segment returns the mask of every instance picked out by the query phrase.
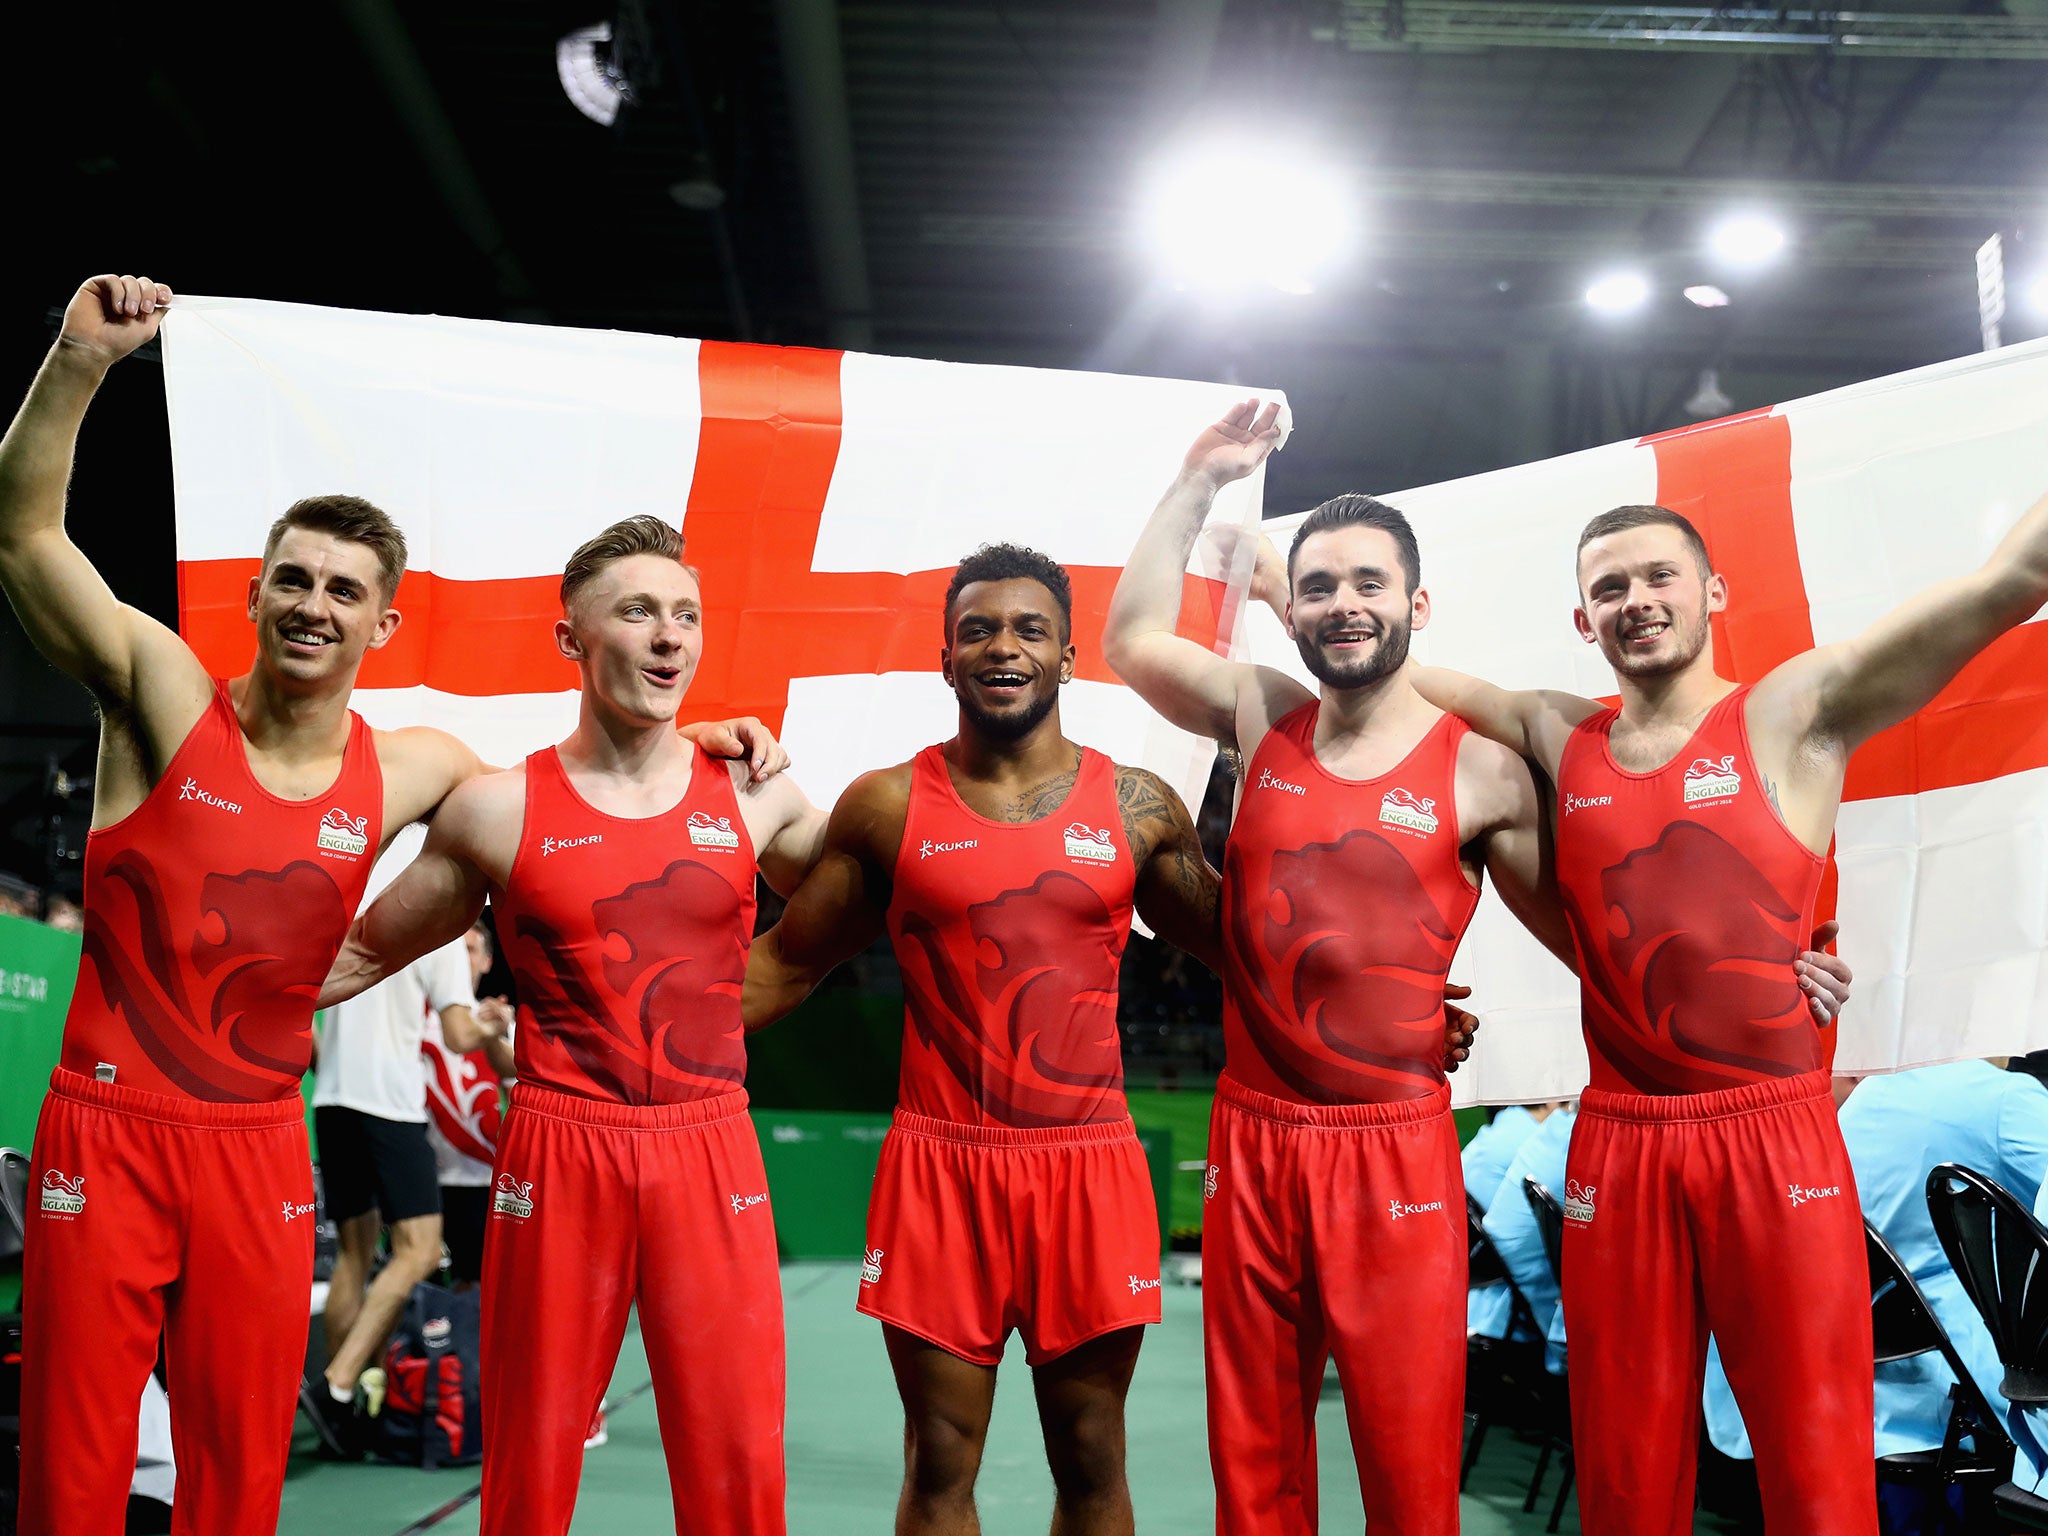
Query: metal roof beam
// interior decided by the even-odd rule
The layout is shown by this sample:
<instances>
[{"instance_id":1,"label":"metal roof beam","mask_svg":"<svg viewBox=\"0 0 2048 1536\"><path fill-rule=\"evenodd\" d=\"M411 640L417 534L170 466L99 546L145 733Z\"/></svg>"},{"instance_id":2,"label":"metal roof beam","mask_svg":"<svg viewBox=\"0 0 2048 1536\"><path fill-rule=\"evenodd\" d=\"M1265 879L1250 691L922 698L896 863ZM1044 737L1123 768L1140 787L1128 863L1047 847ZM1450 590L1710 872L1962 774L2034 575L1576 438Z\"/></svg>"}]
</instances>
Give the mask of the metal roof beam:
<instances>
[{"instance_id":1,"label":"metal roof beam","mask_svg":"<svg viewBox=\"0 0 2048 1536\"><path fill-rule=\"evenodd\" d=\"M1720 9L1664 6L1551 5L1522 0L1345 0L1331 38L1357 51L1432 51L1508 47L1626 50L1805 53L1820 49L1863 55L1918 58L2048 60L2048 18L2006 16L1807 10Z\"/></svg>"}]
</instances>

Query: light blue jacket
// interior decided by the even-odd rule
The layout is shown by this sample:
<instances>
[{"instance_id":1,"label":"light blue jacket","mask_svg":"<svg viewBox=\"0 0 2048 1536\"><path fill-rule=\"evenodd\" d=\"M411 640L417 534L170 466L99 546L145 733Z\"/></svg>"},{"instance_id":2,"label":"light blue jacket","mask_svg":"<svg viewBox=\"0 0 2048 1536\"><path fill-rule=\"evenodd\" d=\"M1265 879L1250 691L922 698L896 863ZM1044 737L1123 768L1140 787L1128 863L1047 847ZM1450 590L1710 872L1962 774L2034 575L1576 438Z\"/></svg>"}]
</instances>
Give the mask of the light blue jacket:
<instances>
[{"instance_id":1,"label":"light blue jacket","mask_svg":"<svg viewBox=\"0 0 2048 1536\"><path fill-rule=\"evenodd\" d=\"M2017 1446L2012 1480L2021 1488L2048 1498L2048 1408L2036 1407L2014 1410L1997 1391L1995 1380L1989 1395L1994 1406L2008 1411L2008 1425ZM2037 1219L2048 1225L2048 1185L2044 1185L2034 1200L2034 1213Z\"/></svg>"},{"instance_id":2,"label":"light blue jacket","mask_svg":"<svg viewBox=\"0 0 2048 1536\"><path fill-rule=\"evenodd\" d=\"M1488 1204L1484 1226L1515 1282L1531 1304L1538 1326L1551 1341L1546 1360L1552 1373L1562 1373L1564 1366L1558 1287L1542 1245L1540 1231L1523 1192L1523 1179L1532 1177L1562 1199L1568 1150L1575 1112L1561 1109L1552 1113L1521 1143ZM1497 1325L1488 1332L1497 1338L1505 1332L1507 1307L1503 1300Z\"/></svg>"},{"instance_id":3,"label":"light blue jacket","mask_svg":"<svg viewBox=\"0 0 2048 1536\"><path fill-rule=\"evenodd\" d=\"M1522 1143L1537 1129L1539 1123L1526 1107L1511 1106L1504 1108L1467 1143L1460 1154L1465 1188L1469 1196L1480 1204L1482 1214L1491 1201L1510 1162ZM1471 1288L1468 1298L1468 1330L1499 1338L1505 1329L1510 1304L1506 1285L1497 1282L1487 1286Z\"/></svg>"}]
</instances>

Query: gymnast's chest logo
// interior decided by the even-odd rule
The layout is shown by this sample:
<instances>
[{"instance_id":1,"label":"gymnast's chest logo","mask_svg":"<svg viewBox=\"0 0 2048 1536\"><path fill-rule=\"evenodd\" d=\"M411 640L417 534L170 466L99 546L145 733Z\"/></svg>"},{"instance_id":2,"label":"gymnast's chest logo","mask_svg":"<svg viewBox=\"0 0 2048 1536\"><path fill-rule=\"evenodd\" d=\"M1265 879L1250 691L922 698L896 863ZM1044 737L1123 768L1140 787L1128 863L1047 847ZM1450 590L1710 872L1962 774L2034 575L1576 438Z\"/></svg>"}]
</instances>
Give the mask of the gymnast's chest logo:
<instances>
[{"instance_id":1,"label":"gymnast's chest logo","mask_svg":"<svg viewBox=\"0 0 2048 1536\"><path fill-rule=\"evenodd\" d=\"M189 776L180 787L178 799L182 801L194 801L236 815L242 814L243 808L240 804L225 799L198 785L195 779Z\"/></svg>"},{"instance_id":2,"label":"gymnast's chest logo","mask_svg":"<svg viewBox=\"0 0 2048 1536\"><path fill-rule=\"evenodd\" d=\"M1684 776L1684 802L1688 805L1731 799L1738 794L1743 780L1734 767L1734 754L1717 759L1699 758L1686 769Z\"/></svg>"},{"instance_id":3,"label":"gymnast's chest logo","mask_svg":"<svg viewBox=\"0 0 2048 1536\"><path fill-rule=\"evenodd\" d=\"M1107 829L1092 828L1077 821L1068 825L1064 832L1065 853L1069 858L1094 863L1110 863L1116 860L1116 852L1111 832Z\"/></svg>"},{"instance_id":4,"label":"gymnast's chest logo","mask_svg":"<svg viewBox=\"0 0 2048 1536\"><path fill-rule=\"evenodd\" d=\"M1269 769L1261 767L1255 787L1262 789L1276 789L1297 796L1305 796L1306 791L1304 786L1276 777Z\"/></svg>"},{"instance_id":5,"label":"gymnast's chest logo","mask_svg":"<svg viewBox=\"0 0 2048 1536\"><path fill-rule=\"evenodd\" d=\"M690 813L687 822L689 839L693 846L735 852L739 846L739 838L728 817L714 817L702 810Z\"/></svg>"},{"instance_id":6,"label":"gymnast's chest logo","mask_svg":"<svg viewBox=\"0 0 2048 1536\"><path fill-rule=\"evenodd\" d=\"M84 1174L69 1177L54 1169L47 1169L43 1175L40 1191L40 1210L43 1215L65 1218L81 1216L86 1205L83 1190Z\"/></svg>"},{"instance_id":7,"label":"gymnast's chest logo","mask_svg":"<svg viewBox=\"0 0 2048 1536\"><path fill-rule=\"evenodd\" d=\"M1440 821L1434 812L1435 799L1421 798L1404 788L1397 787L1387 791L1383 797L1379 817L1380 822L1417 835L1428 836L1438 831Z\"/></svg>"},{"instance_id":8,"label":"gymnast's chest logo","mask_svg":"<svg viewBox=\"0 0 2048 1536\"><path fill-rule=\"evenodd\" d=\"M601 832L576 837L560 838L544 835L542 842L542 852L544 858L556 852L582 847L601 844L603 840Z\"/></svg>"},{"instance_id":9,"label":"gymnast's chest logo","mask_svg":"<svg viewBox=\"0 0 2048 1536\"><path fill-rule=\"evenodd\" d=\"M337 806L329 809L321 819L316 840L319 849L356 858L363 856L368 850L367 815L350 818L343 808Z\"/></svg>"},{"instance_id":10,"label":"gymnast's chest logo","mask_svg":"<svg viewBox=\"0 0 2048 1536\"><path fill-rule=\"evenodd\" d=\"M954 841L938 841L926 839L921 842L919 856L920 860L943 854L975 849L978 845L978 839L970 839Z\"/></svg>"}]
</instances>

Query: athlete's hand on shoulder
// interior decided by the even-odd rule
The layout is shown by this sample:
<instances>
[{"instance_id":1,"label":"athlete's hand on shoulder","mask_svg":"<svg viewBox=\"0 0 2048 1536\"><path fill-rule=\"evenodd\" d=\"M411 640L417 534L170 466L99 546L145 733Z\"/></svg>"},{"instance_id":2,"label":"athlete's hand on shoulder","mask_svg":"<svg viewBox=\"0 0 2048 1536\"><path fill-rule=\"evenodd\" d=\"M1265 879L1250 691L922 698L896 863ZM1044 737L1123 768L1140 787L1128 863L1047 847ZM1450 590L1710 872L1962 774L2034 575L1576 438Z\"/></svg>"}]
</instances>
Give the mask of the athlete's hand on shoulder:
<instances>
[{"instance_id":1,"label":"athlete's hand on shoulder","mask_svg":"<svg viewBox=\"0 0 2048 1536\"><path fill-rule=\"evenodd\" d=\"M1262 409L1260 400L1253 398L1240 403L1198 436L1184 457L1182 477L1206 482L1213 490L1251 474L1268 456L1283 435L1278 422L1280 403L1268 402Z\"/></svg>"},{"instance_id":2,"label":"athlete's hand on shoulder","mask_svg":"<svg viewBox=\"0 0 2048 1536\"><path fill-rule=\"evenodd\" d=\"M757 718L749 716L713 722L695 722L678 727L680 733L714 756L736 759L745 758L749 764L751 781L758 783L784 771L790 764L791 758L774 734Z\"/></svg>"},{"instance_id":3,"label":"athlete's hand on shoulder","mask_svg":"<svg viewBox=\"0 0 2048 1536\"><path fill-rule=\"evenodd\" d=\"M1824 952L1839 935L1839 922L1831 920L1816 928L1810 940L1811 948L1796 958L1794 969L1816 1022L1824 1027L1834 1021L1849 998L1853 977L1850 967L1837 955Z\"/></svg>"},{"instance_id":4,"label":"athlete's hand on shoulder","mask_svg":"<svg viewBox=\"0 0 2048 1536\"><path fill-rule=\"evenodd\" d=\"M76 348L110 366L154 337L174 296L170 288L145 277L105 274L88 279L76 292L66 310L60 333L60 345Z\"/></svg>"},{"instance_id":5,"label":"athlete's hand on shoulder","mask_svg":"<svg viewBox=\"0 0 2048 1536\"><path fill-rule=\"evenodd\" d=\"M1471 997L1471 988L1446 982L1444 989L1445 1035L1444 1071L1453 1074L1468 1057L1479 1025L1478 1017L1454 1005L1452 999L1462 1000Z\"/></svg>"}]
</instances>

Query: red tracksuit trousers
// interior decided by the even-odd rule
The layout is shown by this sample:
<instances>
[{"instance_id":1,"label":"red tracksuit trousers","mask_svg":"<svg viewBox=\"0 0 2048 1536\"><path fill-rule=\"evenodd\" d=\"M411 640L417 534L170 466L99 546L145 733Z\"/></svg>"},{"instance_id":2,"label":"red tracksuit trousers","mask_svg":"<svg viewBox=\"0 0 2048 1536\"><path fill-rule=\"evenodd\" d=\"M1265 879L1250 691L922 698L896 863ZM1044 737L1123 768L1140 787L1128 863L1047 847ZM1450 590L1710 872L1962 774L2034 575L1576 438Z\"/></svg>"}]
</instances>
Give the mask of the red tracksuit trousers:
<instances>
[{"instance_id":1,"label":"red tracksuit trousers","mask_svg":"<svg viewBox=\"0 0 2048 1536\"><path fill-rule=\"evenodd\" d=\"M780 1536L785 1528L783 1315L776 1241L763 1164L744 1093L647 1108L573 1097L519 1084L500 1141L483 1264L481 1381L486 1439L481 1518L485 1536L560 1536L572 1519L588 1427L612 1374L633 1302L638 1302L679 1532L689 1536Z\"/></svg>"},{"instance_id":2,"label":"red tracksuit trousers","mask_svg":"<svg viewBox=\"0 0 2048 1536\"><path fill-rule=\"evenodd\" d=\"M120 1536L137 1455L139 1403L163 1337L177 1481L172 1523L177 1536L270 1536L276 1525L308 1335L315 1226L311 1165L300 1098L257 1104L215 1104L171 1098L58 1070L40 1114L31 1169L23 1279L22 1488L19 1530L26 1536Z\"/></svg>"},{"instance_id":3,"label":"red tracksuit trousers","mask_svg":"<svg viewBox=\"0 0 2048 1536\"><path fill-rule=\"evenodd\" d=\"M1219 1536L1310 1536L1317 1522L1315 1417L1326 1360L1335 1355L1369 1528L1377 1536L1455 1536L1463 1405L1467 1251L1459 1150L1446 1087L1426 1097L1386 1104L1305 1106L1256 1094L1224 1076L1213 1110L1203 1242L1203 1298L1210 1440Z\"/></svg>"},{"instance_id":4,"label":"red tracksuit trousers","mask_svg":"<svg viewBox=\"0 0 2048 1536\"><path fill-rule=\"evenodd\" d=\"M1872 1536L1876 1527L1870 1293L1860 1206L1825 1074L1817 1073L1700 1095L1651 1097L1587 1091L1569 1150L1562 1276L1582 1526L1589 1536L1680 1536L1691 1531L1704 1364L1709 1331L1717 1338L1731 1385L1754 1446L1766 1524L1771 1536Z\"/></svg>"}]
</instances>

